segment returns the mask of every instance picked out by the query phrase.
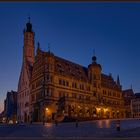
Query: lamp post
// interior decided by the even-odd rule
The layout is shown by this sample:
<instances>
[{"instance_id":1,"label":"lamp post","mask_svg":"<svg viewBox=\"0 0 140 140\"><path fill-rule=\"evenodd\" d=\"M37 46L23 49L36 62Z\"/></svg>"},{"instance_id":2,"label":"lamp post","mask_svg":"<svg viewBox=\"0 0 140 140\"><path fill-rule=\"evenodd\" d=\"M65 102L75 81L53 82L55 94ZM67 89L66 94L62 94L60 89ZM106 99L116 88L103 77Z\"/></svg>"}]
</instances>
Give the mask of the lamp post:
<instances>
[{"instance_id":1,"label":"lamp post","mask_svg":"<svg viewBox=\"0 0 140 140\"><path fill-rule=\"evenodd\" d=\"M48 111L50 109L47 108L44 110Z\"/></svg>"}]
</instances>

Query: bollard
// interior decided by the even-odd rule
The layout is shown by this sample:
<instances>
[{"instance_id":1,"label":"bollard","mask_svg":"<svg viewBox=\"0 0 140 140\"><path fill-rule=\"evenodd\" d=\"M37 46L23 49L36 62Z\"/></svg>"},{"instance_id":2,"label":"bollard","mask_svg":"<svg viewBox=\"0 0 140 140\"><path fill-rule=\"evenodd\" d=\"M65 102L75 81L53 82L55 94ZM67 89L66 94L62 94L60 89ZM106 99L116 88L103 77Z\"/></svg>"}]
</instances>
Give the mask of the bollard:
<instances>
[{"instance_id":1,"label":"bollard","mask_svg":"<svg viewBox=\"0 0 140 140\"><path fill-rule=\"evenodd\" d=\"M76 120L76 129L78 126L78 120Z\"/></svg>"},{"instance_id":2,"label":"bollard","mask_svg":"<svg viewBox=\"0 0 140 140\"><path fill-rule=\"evenodd\" d=\"M30 124L32 124L32 121L30 121Z\"/></svg>"},{"instance_id":3,"label":"bollard","mask_svg":"<svg viewBox=\"0 0 140 140\"><path fill-rule=\"evenodd\" d=\"M116 126L116 130L119 131L120 131L120 121L117 121Z\"/></svg>"}]
</instances>

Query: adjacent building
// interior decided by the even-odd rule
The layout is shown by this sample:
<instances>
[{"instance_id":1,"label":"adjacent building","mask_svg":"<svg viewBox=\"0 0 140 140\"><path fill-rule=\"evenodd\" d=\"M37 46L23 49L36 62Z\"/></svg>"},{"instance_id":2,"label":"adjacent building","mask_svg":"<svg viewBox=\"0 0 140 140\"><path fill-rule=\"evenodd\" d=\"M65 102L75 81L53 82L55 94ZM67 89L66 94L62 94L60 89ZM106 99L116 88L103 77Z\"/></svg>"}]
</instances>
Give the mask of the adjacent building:
<instances>
[{"instance_id":1,"label":"adjacent building","mask_svg":"<svg viewBox=\"0 0 140 140\"><path fill-rule=\"evenodd\" d=\"M39 121L52 120L57 119L62 117L60 116L66 116L70 118L77 118L82 120L112 118L124 118L125 116L124 100L122 92L122 87L120 83L119 75L115 81L111 75L111 74L107 75L102 72L102 66L97 63L97 59L95 55L93 56L90 64L86 67L83 66L70 61L53 54L50 50L46 52L42 51L39 42L35 56L34 35L35 35L32 29L32 25L29 18L29 21L26 25L24 32L23 60L22 65L18 86L18 96L17 117L19 122Z\"/></svg>"},{"instance_id":2,"label":"adjacent building","mask_svg":"<svg viewBox=\"0 0 140 140\"><path fill-rule=\"evenodd\" d=\"M135 97L131 100L131 107L132 117L135 118L140 118L140 93L135 93Z\"/></svg>"},{"instance_id":3,"label":"adjacent building","mask_svg":"<svg viewBox=\"0 0 140 140\"><path fill-rule=\"evenodd\" d=\"M17 121L17 92L15 91L9 91L11 92L7 92L7 94L6 98L4 102L5 102L4 109L5 122L10 123L11 122L12 123L16 123Z\"/></svg>"},{"instance_id":4,"label":"adjacent building","mask_svg":"<svg viewBox=\"0 0 140 140\"><path fill-rule=\"evenodd\" d=\"M135 95L132 88L131 89L123 90L124 104L126 111L125 109L126 118L131 118L132 116L132 114L131 109L132 111L131 106L131 100L135 98Z\"/></svg>"},{"instance_id":5,"label":"adjacent building","mask_svg":"<svg viewBox=\"0 0 140 140\"><path fill-rule=\"evenodd\" d=\"M53 119L55 114L56 115L62 114L72 118L77 118L83 120L88 119L92 119L97 118L95 119L112 118L124 118L125 116L124 99L123 101L122 91L120 83L119 78L115 81L111 75L107 75L102 73L102 69L101 65L97 63L96 56L92 56L92 63L85 67L75 63L54 55L51 51L43 52L38 45L37 53L35 58L35 62L33 66L32 77L31 76L30 87L31 102L30 110L32 113L34 121L38 121L49 120Z\"/></svg>"}]
</instances>

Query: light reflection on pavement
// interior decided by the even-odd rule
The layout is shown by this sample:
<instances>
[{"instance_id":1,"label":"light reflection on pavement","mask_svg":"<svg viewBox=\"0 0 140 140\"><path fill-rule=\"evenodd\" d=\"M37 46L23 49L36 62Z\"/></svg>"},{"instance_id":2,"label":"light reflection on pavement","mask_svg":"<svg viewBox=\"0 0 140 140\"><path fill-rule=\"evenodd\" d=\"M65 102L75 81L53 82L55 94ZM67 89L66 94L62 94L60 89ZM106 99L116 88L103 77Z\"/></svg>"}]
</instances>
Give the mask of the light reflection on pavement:
<instances>
[{"instance_id":1,"label":"light reflection on pavement","mask_svg":"<svg viewBox=\"0 0 140 140\"><path fill-rule=\"evenodd\" d=\"M42 123L38 124L34 124L30 125L31 124L27 124L5 125L1 124L0 127L0 137L40 137L53 138L64 137L62 138L71 137L86 137L107 138L116 137L114 138L121 137L140 137L140 120L121 120L120 123L120 131L117 131L116 128L116 120L98 120L94 121L84 122L79 122L77 128L75 122L69 123L58 123L57 127L54 123L46 123L43 127Z\"/></svg>"}]
</instances>

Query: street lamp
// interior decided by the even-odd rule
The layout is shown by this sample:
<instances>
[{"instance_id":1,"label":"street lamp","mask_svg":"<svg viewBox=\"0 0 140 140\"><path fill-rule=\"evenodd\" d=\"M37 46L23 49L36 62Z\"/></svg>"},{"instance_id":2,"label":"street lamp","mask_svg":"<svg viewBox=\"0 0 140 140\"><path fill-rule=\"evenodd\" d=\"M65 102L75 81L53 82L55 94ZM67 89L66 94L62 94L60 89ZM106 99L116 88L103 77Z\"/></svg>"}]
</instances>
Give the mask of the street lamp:
<instances>
[{"instance_id":1,"label":"street lamp","mask_svg":"<svg viewBox=\"0 0 140 140\"><path fill-rule=\"evenodd\" d=\"M50 109L46 108L46 112L47 111Z\"/></svg>"},{"instance_id":2,"label":"street lamp","mask_svg":"<svg viewBox=\"0 0 140 140\"><path fill-rule=\"evenodd\" d=\"M104 111L107 112L108 110L108 108L104 108Z\"/></svg>"}]
</instances>

